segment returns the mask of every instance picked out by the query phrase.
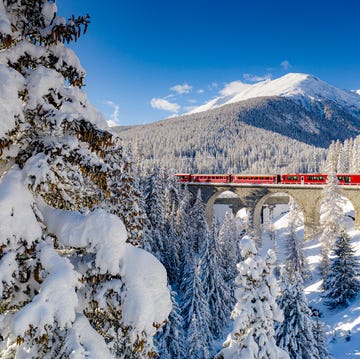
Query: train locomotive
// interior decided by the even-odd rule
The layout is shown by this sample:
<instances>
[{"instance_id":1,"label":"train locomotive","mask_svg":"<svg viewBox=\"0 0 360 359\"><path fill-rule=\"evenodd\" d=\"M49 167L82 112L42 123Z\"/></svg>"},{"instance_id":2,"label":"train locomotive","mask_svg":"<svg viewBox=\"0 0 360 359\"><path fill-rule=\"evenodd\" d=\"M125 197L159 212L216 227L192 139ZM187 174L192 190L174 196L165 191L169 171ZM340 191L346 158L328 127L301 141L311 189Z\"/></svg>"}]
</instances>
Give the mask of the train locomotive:
<instances>
[{"instance_id":1,"label":"train locomotive","mask_svg":"<svg viewBox=\"0 0 360 359\"><path fill-rule=\"evenodd\" d=\"M180 183L213 183L219 184L223 183L238 184L283 184L292 185L290 184L299 185L323 185L327 183L327 174L284 174L262 175L227 174L201 174L179 173L174 175L177 176ZM341 185L351 185L360 186L360 174L336 174L340 186Z\"/></svg>"}]
</instances>

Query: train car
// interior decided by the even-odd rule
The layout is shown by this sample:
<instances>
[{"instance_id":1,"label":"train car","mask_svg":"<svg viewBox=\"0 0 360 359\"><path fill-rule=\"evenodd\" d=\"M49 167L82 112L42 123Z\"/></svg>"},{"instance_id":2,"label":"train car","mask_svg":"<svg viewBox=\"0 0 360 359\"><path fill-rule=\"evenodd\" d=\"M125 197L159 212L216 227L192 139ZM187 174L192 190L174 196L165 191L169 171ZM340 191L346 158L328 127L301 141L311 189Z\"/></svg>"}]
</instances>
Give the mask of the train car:
<instances>
[{"instance_id":1,"label":"train car","mask_svg":"<svg viewBox=\"0 0 360 359\"><path fill-rule=\"evenodd\" d=\"M273 184L278 182L279 176L277 175L245 175L239 174L237 175L232 175L232 183L256 184Z\"/></svg>"},{"instance_id":2,"label":"train car","mask_svg":"<svg viewBox=\"0 0 360 359\"><path fill-rule=\"evenodd\" d=\"M184 183L227 183L231 182L231 175L227 174L226 175L222 174L196 174L180 173L174 175L178 178L179 182Z\"/></svg>"},{"instance_id":3,"label":"train car","mask_svg":"<svg viewBox=\"0 0 360 359\"><path fill-rule=\"evenodd\" d=\"M327 175L323 174L282 174L281 177L280 183L283 184L306 184L321 185L326 183L327 181Z\"/></svg>"},{"instance_id":4,"label":"train car","mask_svg":"<svg viewBox=\"0 0 360 359\"><path fill-rule=\"evenodd\" d=\"M337 178L339 182L340 185L352 185L359 186L360 184L360 174L337 174Z\"/></svg>"},{"instance_id":5,"label":"train car","mask_svg":"<svg viewBox=\"0 0 360 359\"><path fill-rule=\"evenodd\" d=\"M222 174L192 174L191 177L191 182L196 183L229 183L231 180L231 175L227 174L226 175Z\"/></svg>"}]
</instances>

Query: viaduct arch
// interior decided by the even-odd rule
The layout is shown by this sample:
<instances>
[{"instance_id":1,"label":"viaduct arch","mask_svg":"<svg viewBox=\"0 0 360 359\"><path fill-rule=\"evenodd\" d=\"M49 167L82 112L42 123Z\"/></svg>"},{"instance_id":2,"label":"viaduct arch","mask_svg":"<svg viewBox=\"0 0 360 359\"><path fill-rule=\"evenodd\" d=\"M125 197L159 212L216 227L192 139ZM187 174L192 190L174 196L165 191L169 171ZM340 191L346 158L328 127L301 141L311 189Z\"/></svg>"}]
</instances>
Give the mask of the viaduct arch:
<instances>
[{"instance_id":1,"label":"viaduct arch","mask_svg":"<svg viewBox=\"0 0 360 359\"><path fill-rule=\"evenodd\" d=\"M304 217L304 238L309 239L318 232L320 221L320 210L323 186L319 185L285 185L281 184L267 185L250 185L228 184L188 184L188 189L195 195L199 189L201 192L202 198L205 204L206 217L209 224L213 222L213 207L217 198L225 191L229 191L238 196L238 202L231 205L234 212L244 207L248 208L252 214L250 218L257 234L260 234L261 211L268 198L275 194L280 193L286 194L293 198L299 205L302 209ZM360 187L356 186L341 186L343 196L347 198L353 205L355 213L355 228L360 229Z\"/></svg>"}]
</instances>

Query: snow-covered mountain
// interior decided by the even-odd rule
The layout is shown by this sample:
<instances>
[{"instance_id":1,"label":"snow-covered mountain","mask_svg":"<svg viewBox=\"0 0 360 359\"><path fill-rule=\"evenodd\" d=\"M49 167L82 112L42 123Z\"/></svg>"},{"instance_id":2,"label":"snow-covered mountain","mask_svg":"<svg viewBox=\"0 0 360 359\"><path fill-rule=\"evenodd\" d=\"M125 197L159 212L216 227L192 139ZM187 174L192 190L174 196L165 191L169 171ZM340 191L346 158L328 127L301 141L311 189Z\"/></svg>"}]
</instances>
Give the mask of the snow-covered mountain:
<instances>
[{"instance_id":1,"label":"snow-covered mountain","mask_svg":"<svg viewBox=\"0 0 360 359\"><path fill-rule=\"evenodd\" d=\"M313 76L304 74L289 74L278 79L261 82L252 85L235 82L226 87L221 96L196 109L191 113L142 126L116 128L125 144L137 144L144 154L150 167L154 162L182 171L209 172L249 172L255 173L276 172L284 169L298 171L318 171L325 148L333 141L343 141L360 135L360 95L353 91L341 90Z\"/></svg>"},{"instance_id":2,"label":"snow-covered mountain","mask_svg":"<svg viewBox=\"0 0 360 359\"><path fill-rule=\"evenodd\" d=\"M356 114L360 113L360 90L354 92L340 89L325 82L314 76L300 73L290 73L275 80L267 80L253 84L249 84L238 82L232 82L233 86L229 86L222 96L215 98L203 105L195 108L189 114L210 110L218 107L237 102L253 98L262 97L270 97L277 96L289 98L308 107L313 101L319 101L334 102L339 106L347 109Z\"/></svg>"}]
</instances>

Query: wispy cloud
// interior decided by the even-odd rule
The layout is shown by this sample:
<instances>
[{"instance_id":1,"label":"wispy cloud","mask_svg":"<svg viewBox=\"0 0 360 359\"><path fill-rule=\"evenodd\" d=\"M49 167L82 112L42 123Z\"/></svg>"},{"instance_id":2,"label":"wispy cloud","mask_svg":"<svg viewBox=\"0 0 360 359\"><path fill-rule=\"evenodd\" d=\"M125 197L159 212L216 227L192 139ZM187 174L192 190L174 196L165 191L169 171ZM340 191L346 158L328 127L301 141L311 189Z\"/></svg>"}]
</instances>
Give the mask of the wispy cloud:
<instances>
[{"instance_id":1,"label":"wispy cloud","mask_svg":"<svg viewBox=\"0 0 360 359\"><path fill-rule=\"evenodd\" d=\"M205 92L205 90L204 89L200 89L196 91L198 92L196 93L201 94Z\"/></svg>"},{"instance_id":2,"label":"wispy cloud","mask_svg":"<svg viewBox=\"0 0 360 359\"><path fill-rule=\"evenodd\" d=\"M285 70L289 70L292 66L288 60L285 60L280 63L281 67Z\"/></svg>"},{"instance_id":3,"label":"wispy cloud","mask_svg":"<svg viewBox=\"0 0 360 359\"><path fill-rule=\"evenodd\" d=\"M211 90L217 89L218 87L218 83L216 82L212 82L209 86L208 84L208 89Z\"/></svg>"},{"instance_id":4,"label":"wispy cloud","mask_svg":"<svg viewBox=\"0 0 360 359\"><path fill-rule=\"evenodd\" d=\"M229 83L226 83L223 89L221 89L219 93L223 96L227 96L232 95L248 88L252 86L249 84L244 83L240 81L233 81Z\"/></svg>"},{"instance_id":5,"label":"wispy cloud","mask_svg":"<svg viewBox=\"0 0 360 359\"><path fill-rule=\"evenodd\" d=\"M271 73L267 73L267 74L261 76L247 73L243 74L244 81L255 83L256 82L258 82L268 80L272 78L272 74Z\"/></svg>"},{"instance_id":6,"label":"wispy cloud","mask_svg":"<svg viewBox=\"0 0 360 359\"><path fill-rule=\"evenodd\" d=\"M180 110L181 106L176 103L173 103L165 99L161 98L152 98L150 102L152 108L162 110L171 112L176 113Z\"/></svg>"},{"instance_id":7,"label":"wispy cloud","mask_svg":"<svg viewBox=\"0 0 360 359\"><path fill-rule=\"evenodd\" d=\"M180 84L176 85L170 88L170 90L178 94L183 94L188 93L192 90L192 86L186 83L182 84L182 85Z\"/></svg>"},{"instance_id":8,"label":"wispy cloud","mask_svg":"<svg viewBox=\"0 0 360 359\"><path fill-rule=\"evenodd\" d=\"M106 104L112 107L113 111L111 115L110 116L109 120L107 120L109 126L111 127L120 125L119 112L119 105L115 103L112 101L106 101Z\"/></svg>"}]
</instances>

